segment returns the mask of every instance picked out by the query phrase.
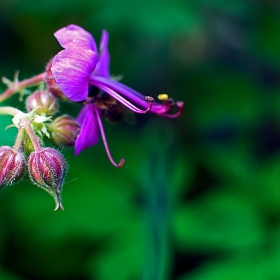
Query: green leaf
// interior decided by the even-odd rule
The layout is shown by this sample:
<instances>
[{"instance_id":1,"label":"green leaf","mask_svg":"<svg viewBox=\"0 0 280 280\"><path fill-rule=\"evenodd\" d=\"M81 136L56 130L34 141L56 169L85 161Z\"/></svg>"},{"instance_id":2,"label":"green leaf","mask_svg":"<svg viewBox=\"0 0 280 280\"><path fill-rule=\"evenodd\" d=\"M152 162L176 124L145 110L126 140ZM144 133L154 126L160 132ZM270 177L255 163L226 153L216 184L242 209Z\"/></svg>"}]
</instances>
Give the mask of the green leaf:
<instances>
[{"instance_id":1,"label":"green leaf","mask_svg":"<svg viewBox=\"0 0 280 280\"><path fill-rule=\"evenodd\" d=\"M176 211L174 222L175 233L179 248L190 251L207 253L224 252L239 250L243 251L249 248L260 245L262 241L262 231L261 222L255 211L251 202L243 197L233 192L221 192L206 193L205 196L197 199L183 206Z\"/></svg>"}]
</instances>

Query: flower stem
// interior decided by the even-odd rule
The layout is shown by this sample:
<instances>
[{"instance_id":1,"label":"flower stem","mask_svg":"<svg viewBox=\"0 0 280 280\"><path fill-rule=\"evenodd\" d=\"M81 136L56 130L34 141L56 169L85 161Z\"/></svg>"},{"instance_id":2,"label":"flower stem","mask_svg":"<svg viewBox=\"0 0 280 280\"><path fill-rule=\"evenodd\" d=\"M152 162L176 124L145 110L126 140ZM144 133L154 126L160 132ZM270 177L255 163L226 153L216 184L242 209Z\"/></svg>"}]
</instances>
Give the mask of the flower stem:
<instances>
[{"instance_id":1,"label":"flower stem","mask_svg":"<svg viewBox=\"0 0 280 280\"><path fill-rule=\"evenodd\" d=\"M145 230L143 234L146 245L145 252L146 253L143 270L142 280L164 280L171 279L172 253L171 233L173 200L174 189L171 185L173 182L173 168L175 165L173 160L174 156L172 147L175 145L174 139L170 137L172 127L167 125L163 125L157 120L147 126L144 132L145 141L147 146L146 151L147 157L143 159L145 163L139 175L139 180L142 186L143 208L143 216L145 223ZM150 143L157 143L157 145L150 145Z\"/></svg>"},{"instance_id":2,"label":"flower stem","mask_svg":"<svg viewBox=\"0 0 280 280\"><path fill-rule=\"evenodd\" d=\"M4 107L0 107L0 115L9 115L14 116L19 113L21 113L23 112L13 107L9 106L2 106Z\"/></svg>"},{"instance_id":3,"label":"flower stem","mask_svg":"<svg viewBox=\"0 0 280 280\"><path fill-rule=\"evenodd\" d=\"M42 82L43 82L46 74L45 72L31 78L23 80L24 81L18 82L16 77L14 81L15 82L8 82L6 78L4 76L2 79L3 82L8 84L8 89L6 90L1 94L0 95L0 103L12 96L14 94L25 88L33 86Z\"/></svg>"},{"instance_id":4,"label":"flower stem","mask_svg":"<svg viewBox=\"0 0 280 280\"><path fill-rule=\"evenodd\" d=\"M41 147L33 130L28 120L26 120L26 122L24 126L25 129L33 145L35 152L39 152L41 149Z\"/></svg>"},{"instance_id":5,"label":"flower stem","mask_svg":"<svg viewBox=\"0 0 280 280\"><path fill-rule=\"evenodd\" d=\"M22 141L24 137L24 131L21 127L20 129L19 127L17 137L14 145L13 148L18 151L20 148L22 144Z\"/></svg>"}]
</instances>

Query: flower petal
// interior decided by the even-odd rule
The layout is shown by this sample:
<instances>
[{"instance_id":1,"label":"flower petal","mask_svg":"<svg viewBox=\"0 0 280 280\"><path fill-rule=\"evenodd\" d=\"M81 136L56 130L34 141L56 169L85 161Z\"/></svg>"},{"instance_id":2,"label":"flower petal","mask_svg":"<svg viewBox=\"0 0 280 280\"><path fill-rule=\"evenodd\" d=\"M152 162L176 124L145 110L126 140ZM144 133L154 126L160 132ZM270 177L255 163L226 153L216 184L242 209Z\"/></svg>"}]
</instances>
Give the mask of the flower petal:
<instances>
[{"instance_id":1,"label":"flower petal","mask_svg":"<svg viewBox=\"0 0 280 280\"><path fill-rule=\"evenodd\" d=\"M66 49L73 46L80 47L84 49L88 49L93 51L97 53L98 52L96 44L92 36L92 35L82 28L76 25L72 24L60 29L54 33L54 35L57 39L61 46Z\"/></svg>"},{"instance_id":2,"label":"flower petal","mask_svg":"<svg viewBox=\"0 0 280 280\"><path fill-rule=\"evenodd\" d=\"M83 106L76 119L76 120L80 125L81 127L83 123L87 112L88 111L88 107L87 106Z\"/></svg>"},{"instance_id":3,"label":"flower petal","mask_svg":"<svg viewBox=\"0 0 280 280\"><path fill-rule=\"evenodd\" d=\"M88 95L88 80L92 72L95 68L98 58L97 54L91 50L87 50L77 47L72 47L71 50L62 50L53 58L51 70L56 81L58 85L66 97L73 101L78 102L84 100Z\"/></svg>"},{"instance_id":4,"label":"flower petal","mask_svg":"<svg viewBox=\"0 0 280 280\"><path fill-rule=\"evenodd\" d=\"M108 49L108 45L109 35L107 31L103 29L102 34L102 38L101 36L99 55L99 60L93 73L91 74L94 75L105 77L109 77L110 73L109 71L110 57Z\"/></svg>"},{"instance_id":5,"label":"flower petal","mask_svg":"<svg viewBox=\"0 0 280 280\"><path fill-rule=\"evenodd\" d=\"M95 116L95 111L94 104L85 105L86 109L82 109L87 111L85 115L81 130L79 134L75 143L75 155L77 155L83 150L98 143L100 132L98 124L96 114Z\"/></svg>"}]
</instances>

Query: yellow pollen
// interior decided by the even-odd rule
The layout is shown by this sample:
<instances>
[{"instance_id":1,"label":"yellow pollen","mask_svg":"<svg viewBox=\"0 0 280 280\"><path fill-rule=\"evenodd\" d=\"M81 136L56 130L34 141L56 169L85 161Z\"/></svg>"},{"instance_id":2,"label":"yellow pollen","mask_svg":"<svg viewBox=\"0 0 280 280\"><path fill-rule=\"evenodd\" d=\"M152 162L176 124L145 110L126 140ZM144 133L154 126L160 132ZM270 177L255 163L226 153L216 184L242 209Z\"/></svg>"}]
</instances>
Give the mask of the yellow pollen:
<instances>
[{"instance_id":1,"label":"yellow pollen","mask_svg":"<svg viewBox=\"0 0 280 280\"><path fill-rule=\"evenodd\" d=\"M158 97L159 100L163 101L168 99L168 95L164 93L165 94L159 94Z\"/></svg>"}]
</instances>

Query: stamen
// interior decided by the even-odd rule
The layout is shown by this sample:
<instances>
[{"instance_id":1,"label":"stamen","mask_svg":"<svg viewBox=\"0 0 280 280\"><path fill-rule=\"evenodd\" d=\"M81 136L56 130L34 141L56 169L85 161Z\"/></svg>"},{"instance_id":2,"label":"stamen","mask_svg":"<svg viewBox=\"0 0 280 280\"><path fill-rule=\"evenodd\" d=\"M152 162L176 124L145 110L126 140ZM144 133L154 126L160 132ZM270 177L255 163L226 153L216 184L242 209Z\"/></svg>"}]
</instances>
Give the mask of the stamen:
<instances>
[{"instance_id":1,"label":"stamen","mask_svg":"<svg viewBox=\"0 0 280 280\"><path fill-rule=\"evenodd\" d=\"M125 158L122 158L118 164L116 163L115 162L112 157L110 152L106 138L104 129L102 123L97 107L94 106L96 116L100 131L101 135L104 145L107 155L110 161L115 167L119 168L123 167L123 166L125 162Z\"/></svg>"},{"instance_id":2,"label":"stamen","mask_svg":"<svg viewBox=\"0 0 280 280\"><path fill-rule=\"evenodd\" d=\"M96 86L100 88L100 89L105 87L110 89L114 92L109 94L113 95L113 93L116 100L118 98L115 94L119 95L123 98L125 98L129 100L135 104L136 106L140 106L141 108L145 107L145 100L143 100L143 95L136 91L116 81L107 79L107 78L95 76L91 78L90 77L89 83ZM154 102L152 107L150 111L156 114L163 114L170 110L171 106L176 104L173 102L170 106L169 101L173 99L169 98L166 100L164 100L163 104L160 104L156 102ZM122 102L120 102L126 106L128 106Z\"/></svg>"},{"instance_id":3,"label":"stamen","mask_svg":"<svg viewBox=\"0 0 280 280\"><path fill-rule=\"evenodd\" d=\"M154 100L154 98L150 96L145 96L144 99L146 101L149 103L149 107L145 110L145 114L146 113L151 110Z\"/></svg>"},{"instance_id":4,"label":"stamen","mask_svg":"<svg viewBox=\"0 0 280 280\"><path fill-rule=\"evenodd\" d=\"M168 99L169 98L167 94L159 94L158 97L159 100L163 101Z\"/></svg>"},{"instance_id":5,"label":"stamen","mask_svg":"<svg viewBox=\"0 0 280 280\"><path fill-rule=\"evenodd\" d=\"M149 98L147 100L145 96L145 100L149 102L149 105L147 109L145 110L140 109L121 96L115 91L108 87L103 85L104 84L97 83L99 84L95 86L97 86L102 90L106 92L129 109L135 113L144 114L151 110L152 106L152 104L154 101L155 100L151 97L147 97ZM91 81L92 85L94 85L94 81Z\"/></svg>"},{"instance_id":6,"label":"stamen","mask_svg":"<svg viewBox=\"0 0 280 280\"><path fill-rule=\"evenodd\" d=\"M173 114L170 114L164 113L158 115L160 116L168 118L176 118L181 115L183 109L184 103L185 102L180 101L176 102L176 103L178 110L177 112Z\"/></svg>"}]
</instances>

